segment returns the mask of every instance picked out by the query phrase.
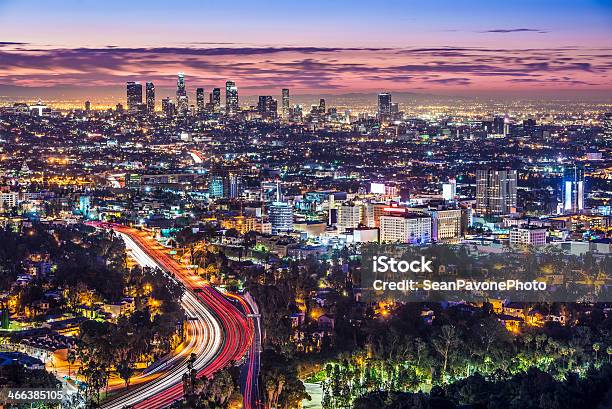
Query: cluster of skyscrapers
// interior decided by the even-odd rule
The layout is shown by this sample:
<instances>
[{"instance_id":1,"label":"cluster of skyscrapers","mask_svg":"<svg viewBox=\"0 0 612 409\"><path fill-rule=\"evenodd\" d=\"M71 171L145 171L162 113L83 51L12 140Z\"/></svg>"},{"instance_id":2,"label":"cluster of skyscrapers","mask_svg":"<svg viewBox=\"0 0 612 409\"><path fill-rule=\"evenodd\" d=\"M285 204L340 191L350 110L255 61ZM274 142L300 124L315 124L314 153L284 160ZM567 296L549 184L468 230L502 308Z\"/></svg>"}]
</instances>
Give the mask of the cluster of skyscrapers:
<instances>
[{"instance_id":1,"label":"cluster of skyscrapers","mask_svg":"<svg viewBox=\"0 0 612 409\"><path fill-rule=\"evenodd\" d=\"M190 112L212 112L217 113L221 112L221 88L213 88L207 99L205 89L200 87L196 88L196 105L190 105L186 86L184 73L179 72L177 77L176 96L175 101L168 97L161 99L161 110L164 115L169 116L177 115L184 116ZM127 85L127 108L129 113L145 113L150 114L154 113L156 108L155 89L153 82L146 82L144 103L142 86L139 82L129 81ZM225 115L234 116L240 111L238 89L234 81L228 80L225 85ZM278 110L277 101L271 96L260 96L258 101L257 110L263 118L276 119ZM283 118L288 118L290 114L289 88L283 88L282 93L282 112Z\"/></svg>"},{"instance_id":2,"label":"cluster of skyscrapers","mask_svg":"<svg viewBox=\"0 0 612 409\"><path fill-rule=\"evenodd\" d=\"M517 208L517 171L510 169L498 169L489 168L476 170L476 211L483 215L496 216L515 213ZM559 213L573 214L582 212L585 207L585 194L584 167L579 164L571 164L564 167L561 185L561 200ZM452 181L447 186L443 184L443 196L453 196Z\"/></svg>"}]
</instances>

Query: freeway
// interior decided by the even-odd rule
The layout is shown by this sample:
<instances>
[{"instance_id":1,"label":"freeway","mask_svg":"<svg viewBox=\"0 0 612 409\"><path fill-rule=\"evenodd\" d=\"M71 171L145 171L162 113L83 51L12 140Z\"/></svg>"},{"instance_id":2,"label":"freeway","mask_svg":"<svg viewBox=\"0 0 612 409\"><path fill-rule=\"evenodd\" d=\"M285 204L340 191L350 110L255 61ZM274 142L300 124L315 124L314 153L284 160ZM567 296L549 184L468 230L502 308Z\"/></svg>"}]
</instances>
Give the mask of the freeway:
<instances>
[{"instance_id":1,"label":"freeway","mask_svg":"<svg viewBox=\"0 0 612 409\"><path fill-rule=\"evenodd\" d=\"M235 297L241 305L243 310L252 318L252 322L254 333L253 340L249 350L247 363L243 369L241 376L242 391L243 397L243 408L248 409L257 408L263 406L260 397L259 384L260 356L262 351L261 342L261 330L260 315L258 307L254 299L249 292L243 297L229 295Z\"/></svg>"},{"instance_id":2,"label":"freeway","mask_svg":"<svg viewBox=\"0 0 612 409\"><path fill-rule=\"evenodd\" d=\"M95 226L105 228L111 228L123 238L133 257L143 266L157 267L166 272L171 280L178 280L186 289L181 303L187 314L195 319L189 320L189 344L185 349L186 353L178 355L154 370L161 373L155 379L116 398L105 403L101 408L110 409L120 409L126 407L153 409L166 407L183 396L182 376L188 371L189 354L196 353L194 365L198 377L210 376L219 370L241 361L251 345L253 338L253 325L245 315L214 288L206 283L198 276L192 273L167 254L166 250L155 241L139 230L115 224L89 223Z\"/></svg>"}]
</instances>

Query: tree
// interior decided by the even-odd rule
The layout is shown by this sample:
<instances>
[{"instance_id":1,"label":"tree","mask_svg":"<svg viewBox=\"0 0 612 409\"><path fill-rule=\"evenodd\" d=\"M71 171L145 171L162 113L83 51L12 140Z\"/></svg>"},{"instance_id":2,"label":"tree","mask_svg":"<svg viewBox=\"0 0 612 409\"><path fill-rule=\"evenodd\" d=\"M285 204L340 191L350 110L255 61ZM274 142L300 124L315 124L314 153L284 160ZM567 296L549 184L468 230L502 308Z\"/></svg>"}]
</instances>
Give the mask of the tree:
<instances>
[{"instance_id":1,"label":"tree","mask_svg":"<svg viewBox=\"0 0 612 409\"><path fill-rule=\"evenodd\" d=\"M67 361L69 365L69 372L68 376L70 379L71 375L71 366L75 363L76 359L76 353L74 349L73 348L69 348L67 351Z\"/></svg>"},{"instance_id":2,"label":"tree","mask_svg":"<svg viewBox=\"0 0 612 409\"><path fill-rule=\"evenodd\" d=\"M454 326L450 325L445 325L441 327L441 332L438 336L438 338L433 341L433 345L436 350L443 358L442 377L442 381L446 383L446 373L449 359L454 349L459 343L458 334Z\"/></svg>"},{"instance_id":3,"label":"tree","mask_svg":"<svg viewBox=\"0 0 612 409\"><path fill-rule=\"evenodd\" d=\"M134 367L131 362L127 361L125 361L117 364L117 372L122 380L124 380L125 385L127 390L128 389L129 389L130 380L134 373Z\"/></svg>"},{"instance_id":4,"label":"tree","mask_svg":"<svg viewBox=\"0 0 612 409\"><path fill-rule=\"evenodd\" d=\"M601 344L599 343L594 343L592 347L595 353L595 359L596 363L598 359L598 351L600 350L601 346Z\"/></svg>"}]
</instances>

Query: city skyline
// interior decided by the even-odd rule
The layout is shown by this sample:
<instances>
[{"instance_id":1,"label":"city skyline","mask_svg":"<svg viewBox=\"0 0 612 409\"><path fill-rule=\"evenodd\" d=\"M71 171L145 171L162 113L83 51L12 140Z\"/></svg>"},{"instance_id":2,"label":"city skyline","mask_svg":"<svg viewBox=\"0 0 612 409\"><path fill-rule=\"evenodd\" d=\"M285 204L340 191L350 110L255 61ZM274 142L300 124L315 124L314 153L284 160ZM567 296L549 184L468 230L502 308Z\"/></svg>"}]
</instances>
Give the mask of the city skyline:
<instances>
[{"instance_id":1,"label":"city skyline","mask_svg":"<svg viewBox=\"0 0 612 409\"><path fill-rule=\"evenodd\" d=\"M295 6L273 3L266 8L239 2L231 6L202 5L186 2L175 10L161 4L144 5L138 2L121 8L90 4L69 8L70 1L61 5L38 5L36 11L28 10L27 2L7 2L0 3L0 94L5 97L37 95L42 98L60 99L68 95L86 98L92 94L98 99L114 97L126 81L153 81L159 90L172 88L177 72L185 72L191 89L221 87L228 80L236 81L243 95L269 94L282 88L291 88L294 95L325 93L337 94L382 91L426 93L445 95L571 95L604 95L612 89L610 50L610 19L612 8L602 2L594 1L575 5L569 2L518 3L512 6L472 2L469 7L458 7L445 0L429 6L385 2L376 13L368 14L368 3L325 5L325 13L320 13L321 4ZM49 20L60 26L66 20L71 21L61 30L52 30ZM38 30L22 31L23 24L36 24Z\"/></svg>"},{"instance_id":2,"label":"city skyline","mask_svg":"<svg viewBox=\"0 0 612 409\"><path fill-rule=\"evenodd\" d=\"M612 409L612 0L504 2L434 0L429 2L378 1L236 2L77 1L44 2L0 0L0 402L0 406L99 409L344 409L451 408L472 409Z\"/></svg>"}]
</instances>

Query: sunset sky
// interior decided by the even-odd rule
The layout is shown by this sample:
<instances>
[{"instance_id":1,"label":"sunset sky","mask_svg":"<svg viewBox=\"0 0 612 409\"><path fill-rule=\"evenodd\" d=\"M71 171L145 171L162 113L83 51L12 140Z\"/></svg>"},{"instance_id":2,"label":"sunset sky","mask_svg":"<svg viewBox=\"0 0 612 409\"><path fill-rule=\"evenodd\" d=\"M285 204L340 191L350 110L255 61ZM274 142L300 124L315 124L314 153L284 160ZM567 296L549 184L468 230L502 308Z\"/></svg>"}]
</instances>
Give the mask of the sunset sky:
<instances>
[{"instance_id":1,"label":"sunset sky","mask_svg":"<svg viewBox=\"0 0 612 409\"><path fill-rule=\"evenodd\" d=\"M157 87L173 87L178 70L186 73L188 87L221 87L228 78L236 81L241 93L250 95L289 86L293 93L322 93L374 92L382 90L440 93L528 92L585 91L601 93L612 88L612 1L380 1L205 1L58 1L0 0L0 94L5 96L43 87L46 95L81 86L85 95L93 89L103 93L122 90L126 81L154 81Z\"/></svg>"}]
</instances>

